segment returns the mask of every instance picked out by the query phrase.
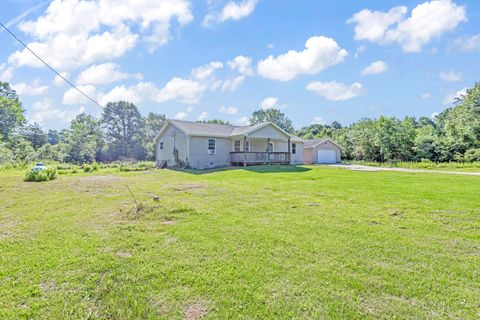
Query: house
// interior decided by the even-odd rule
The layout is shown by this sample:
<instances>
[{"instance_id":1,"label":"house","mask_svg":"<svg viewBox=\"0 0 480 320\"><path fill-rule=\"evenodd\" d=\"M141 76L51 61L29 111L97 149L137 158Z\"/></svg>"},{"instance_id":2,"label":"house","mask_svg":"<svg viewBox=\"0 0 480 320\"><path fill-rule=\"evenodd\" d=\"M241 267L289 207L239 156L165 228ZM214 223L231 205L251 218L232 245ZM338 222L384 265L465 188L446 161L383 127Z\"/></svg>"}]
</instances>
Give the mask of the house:
<instances>
[{"instance_id":1,"label":"house","mask_svg":"<svg viewBox=\"0 0 480 320\"><path fill-rule=\"evenodd\" d=\"M331 140L327 138L328 139L319 139L309 140L305 141L304 146L304 164L332 164L341 162L341 148L338 144Z\"/></svg>"},{"instance_id":2,"label":"house","mask_svg":"<svg viewBox=\"0 0 480 320\"><path fill-rule=\"evenodd\" d=\"M288 133L273 123L269 122L248 126L239 126L172 120L167 120L165 124L155 138L157 165L165 164L169 167L188 167L202 169L238 165L242 166L268 164L304 164L304 140Z\"/></svg>"}]
</instances>

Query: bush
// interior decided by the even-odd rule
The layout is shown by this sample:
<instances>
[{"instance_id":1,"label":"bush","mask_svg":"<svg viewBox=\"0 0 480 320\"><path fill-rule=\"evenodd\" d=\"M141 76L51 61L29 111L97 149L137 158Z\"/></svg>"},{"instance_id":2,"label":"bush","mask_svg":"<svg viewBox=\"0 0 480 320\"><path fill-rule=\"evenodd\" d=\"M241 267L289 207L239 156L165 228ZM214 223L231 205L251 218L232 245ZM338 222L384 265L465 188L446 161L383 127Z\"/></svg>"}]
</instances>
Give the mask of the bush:
<instances>
[{"instance_id":1,"label":"bush","mask_svg":"<svg viewBox=\"0 0 480 320\"><path fill-rule=\"evenodd\" d=\"M100 167L97 162L94 162L90 165L83 165L83 169L85 173L91 173L95 171L98 171Z\"/></svg>"},{"instance_id":2,"label":"bush","mask_svg":"<svg viewBox=\"0 0 480 320\"><path fill-rule=\"evenodd\" d=\"M465 152L464 158L466 162L473 162L480 161L480 149L470 149Z\"/></svg>"},{"instance_id":3,"label":"bush","mask_svg":"<svg viewBox=\"0 0 480 320\"><path fill-rule=\"evenodd\" d=\"M57 171L56 167L51 169L41 170L28 170L25 176L24 181L29 182L39 182L55 180L57 177Z\"/></svg>"},{"instance_id":4,"label":"bush","mask_svg":"<svg viewBox=\"0 0 480 320\"><path fill-rule=\"evenodd\" d=\"M138 171L145 171L156 168L155 167L155 163L153 162L148 162L144 161L146 162L140 162L129 164L121 164L119 168L119 171L123 172Z\"/></svg>"}]
</instances>

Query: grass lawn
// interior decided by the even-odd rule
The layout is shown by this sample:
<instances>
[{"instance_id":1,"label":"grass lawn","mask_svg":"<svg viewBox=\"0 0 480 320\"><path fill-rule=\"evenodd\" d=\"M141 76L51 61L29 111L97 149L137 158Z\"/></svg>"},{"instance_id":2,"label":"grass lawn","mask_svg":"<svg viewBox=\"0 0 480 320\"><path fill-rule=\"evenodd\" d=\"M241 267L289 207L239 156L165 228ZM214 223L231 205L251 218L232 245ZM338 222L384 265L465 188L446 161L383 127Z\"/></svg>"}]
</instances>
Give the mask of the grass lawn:
<instances>
[{"instance_id":1,"label":"grass lawn","mask_svg":"<svg viewBox=\"0 0 480 320\"><path fill-rule=\"evenodd\" d=\"M24 171L0 171L0 319L183 319L209 318L214 319L337 319L360 318L433 319L438 318L479 319L480 312L480 177L394 172L355 172L342 169L315 167L260 167L207 173L170 171L120 172L99 172L92 174L61 175L57 180L44 183L23 183ZM136 214L127 184L144 209ZM151 198L156 195L161 197L158 203Z\"/></svg>"}]
</instances>

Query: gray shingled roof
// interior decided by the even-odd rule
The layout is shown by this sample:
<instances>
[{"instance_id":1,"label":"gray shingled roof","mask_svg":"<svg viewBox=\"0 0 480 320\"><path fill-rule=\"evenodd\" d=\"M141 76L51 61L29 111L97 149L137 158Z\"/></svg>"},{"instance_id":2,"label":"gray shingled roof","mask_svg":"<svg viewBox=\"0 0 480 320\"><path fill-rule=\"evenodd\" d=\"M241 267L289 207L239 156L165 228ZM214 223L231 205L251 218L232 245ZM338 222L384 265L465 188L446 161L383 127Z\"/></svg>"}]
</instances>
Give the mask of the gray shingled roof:
<instances>
[{"instance_id":1,"label":"gray shingled roof","mask_svg":"<svg viewBox=\"0 0 480 320\"><path fill-rule=\"evenodd\" d=\"M223 136L227 137L231 135L232 131L238 127L230 125L215 124L195 122L176 120L170 120L170 122L186 133L190 135L200 135Z\"/></svg>"},{"instance_id":2,"label":"gray shingled roof","mask_svg":"<svg viewBox=\"0 0 480 320\"><path fill-rule=\"evenodd\" d=\"M215 124L196 122L177 120L168 120L173 124L187 134L191 135L219 137L227 137L238 136L243 135L263 126L264 124L262 123L249 126L237 126L231 125ZM299 142L304 142L301 138L292 135L292 141Z\"/></svg>"},{"instance_id":3,"label":"gray shingled roof","mask_svg":"<svg viewBox=\"0 0 480 320\"><path fill-rule=\"evenodd\" d=\"M312 148L326 141L330 141L332 143L336 145L340 148L341 148L337 143L332 140L328 138L322 138L324 139L319 139L305 140L304 143L304 148Z\"/></svg>"}]
</instances>

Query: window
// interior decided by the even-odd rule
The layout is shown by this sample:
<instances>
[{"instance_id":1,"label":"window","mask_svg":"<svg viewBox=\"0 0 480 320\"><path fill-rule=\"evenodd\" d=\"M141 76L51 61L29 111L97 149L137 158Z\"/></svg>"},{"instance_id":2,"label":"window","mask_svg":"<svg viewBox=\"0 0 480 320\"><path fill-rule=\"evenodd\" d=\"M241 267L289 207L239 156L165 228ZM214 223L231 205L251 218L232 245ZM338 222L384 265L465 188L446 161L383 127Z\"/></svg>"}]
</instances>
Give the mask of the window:
<instances>
[{"instance_id":1,"label":"window","mask_svg":"<svg viewBox=\"0 0 480 320\"><path fill-rule=\"evenodd\" d=\"M164 143L162 142L160 142L160 150L163 150L164 148Z\"/></svg>"},{"instance_id":2,"label":"window","mask_svg":"<svg viewBox=\"0 0 480 320\"><path fill-rule=\"evenodd\" d=\"M234 143L234 151L236 152L240 152L241 150L241 141L239 140L235 140Z\"/></svg>"},{"instance_id":3,"label":"window","mask_svg":"<svg viewBox=\"0 0 480 320\"><path fill-rule=\"evenodd\" d=\"M216 152L216 140L214 139L208 139L208 154L215 154Z\"/></svg>"},{"instance_id":4,"label":"window","mask_svg":"<svg viewBox=\"0 0 480 320\"><path fill-rule=\"evenodd\" d=\"M251 150L250 145L250 141L245 141L244 150L246 152L250 152Z\"/></svg>"},{"instance_id":5,"label":"window","mask_svg":"<svg viewBox=\"0 0 480 320\"><path fill-rule=\"evenodd\" d=\"M292 146L292 154L296 154L296 149L297 151L296 144L297 143L293 143Z\"/></svg>"}]
</instances>

